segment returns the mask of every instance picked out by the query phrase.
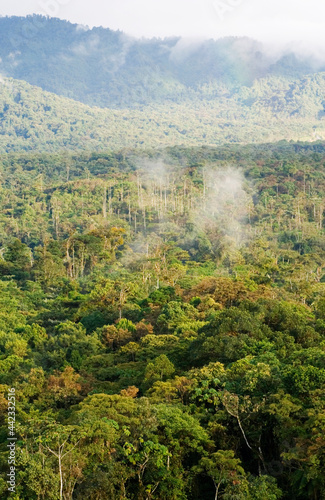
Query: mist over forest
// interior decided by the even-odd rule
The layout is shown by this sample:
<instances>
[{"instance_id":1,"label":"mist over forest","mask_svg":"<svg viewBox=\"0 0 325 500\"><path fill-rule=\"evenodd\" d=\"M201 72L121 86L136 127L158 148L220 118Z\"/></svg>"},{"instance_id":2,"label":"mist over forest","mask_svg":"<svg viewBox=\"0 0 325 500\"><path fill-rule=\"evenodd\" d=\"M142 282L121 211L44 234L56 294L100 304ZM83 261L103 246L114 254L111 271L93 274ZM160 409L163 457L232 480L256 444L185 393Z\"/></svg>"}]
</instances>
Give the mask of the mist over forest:
<instances>
[{"instance_id":1,"label":"mist over forest","mask_svg":"<svg viewBox=\"0 0 325 500\"><path fill-rule=\"evenodd\" d=\"M137 39L122 32L100 27L92 29L65 21L34 15L26 18L12 17L0 17L0 72L3 76L25 81L44 90L94 106L116 108L137 107L154 103L177 102L198 97L207 92L206 87L215 86L222 92L235 92L240 87L251 87L257 80L278 78L290 81L325 71L325 56L311 48L304 51L299 46L289 45L284 46L265 44L246 37L230 37L213 40L174 37L162 39Z\"/></svg>"}]
</instances>

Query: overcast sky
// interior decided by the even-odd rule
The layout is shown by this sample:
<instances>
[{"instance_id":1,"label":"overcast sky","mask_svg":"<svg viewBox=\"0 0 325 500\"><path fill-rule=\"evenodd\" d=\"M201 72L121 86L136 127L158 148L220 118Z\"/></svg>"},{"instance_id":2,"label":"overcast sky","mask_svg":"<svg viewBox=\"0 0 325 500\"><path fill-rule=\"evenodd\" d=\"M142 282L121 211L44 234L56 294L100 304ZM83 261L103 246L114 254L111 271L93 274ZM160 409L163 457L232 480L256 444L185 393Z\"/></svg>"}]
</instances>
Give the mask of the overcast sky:
<instances>
[{"instance_id":1,"label":"overcast sky","mask_svg":"<svg viewBox=\"0 0 325 500\"><path fill-rule=\"evenodd\" d=\"M295 41L307 46L325 46L325 0L0 0L0 15L25 15L35 13L47 14L90 26L101 26L122 30L131 35L151 37L156 36L162 37L176 35L195 37L217 38L227 35L246 35L260 40L285 43Z\"/></svg>"}]
</instances>

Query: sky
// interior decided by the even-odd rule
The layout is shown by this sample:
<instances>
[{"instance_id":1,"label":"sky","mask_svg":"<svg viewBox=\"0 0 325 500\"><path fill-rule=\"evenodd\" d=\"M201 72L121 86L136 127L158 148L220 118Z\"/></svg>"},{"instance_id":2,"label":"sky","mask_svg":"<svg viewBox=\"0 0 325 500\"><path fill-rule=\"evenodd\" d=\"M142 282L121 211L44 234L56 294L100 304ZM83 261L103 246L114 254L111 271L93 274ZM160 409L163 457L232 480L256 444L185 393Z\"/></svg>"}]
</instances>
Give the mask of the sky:
<instances>
[{"instance_id":1,"label":"sky","mask_svg":"<svg viewBox=\"0 0 325 500\"><path fill-rule=\"evenodd\" d=\"M0 15L26 15L36 13L69 20L74 23L90 26L101 26L125 32L138 37L153 37L180 36L198 38L219 38L223 36L249 36L258 40L281 45L294 42L301 47L315 47L321 49L325 44L325 0L0 0Z\"/></svg>"}]
</instances>

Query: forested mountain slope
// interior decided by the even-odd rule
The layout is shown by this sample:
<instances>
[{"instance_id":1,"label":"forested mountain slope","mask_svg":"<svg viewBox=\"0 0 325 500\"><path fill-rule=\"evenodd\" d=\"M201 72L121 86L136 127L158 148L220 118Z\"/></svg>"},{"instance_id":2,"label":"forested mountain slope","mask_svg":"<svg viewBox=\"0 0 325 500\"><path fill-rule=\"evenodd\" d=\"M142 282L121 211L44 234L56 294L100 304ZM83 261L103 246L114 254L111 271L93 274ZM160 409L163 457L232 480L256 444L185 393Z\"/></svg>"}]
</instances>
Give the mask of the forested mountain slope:
<instances>
[{"instance_id":1,"label":"forested mountain slope","mask_svg":"<svg viewBox=\"0 0 325 500\"><path fill-rule=\"evenodd\" d=\"M177 38L171 39L136 40L122 33L102 28L89 29L56 19L30 16L26 18L0 18L0 152L27 150L52 151L85 149L92 150L146 147L217 145L227 143L272 142L280 140L312 140L325 138L324 130L325 104L325 73L321 72L322 66L289 53L277 57L269 55L260 44L250 39L232 38L194 42Z\"/></svg>"},{"instance_id":2,"label":"forested mountain slope","mask_svg":"<svg viewBox=\"0 0 325 500\"><path fill-rule=\"evenodd\" d=\"M135 39L123 33L102 28L90 29L61 20L37 16L0 18L0 72L5 76L26 81L45 90L89 104L104 107L122 108L150 104L160 104L167 101L180 102L194 94L199 98L204 86L211 83L225 86L229 89L244 85L250 86L259 78L278 76L290 80L320 71L325 68L325 64L310 57L302 57L294 54L294 48L276 55L265 49L262 44L248 38L228 38L217 40L196 41L178 38L160 39Z\"/></svg>"},{"instance_id":3,"label":"forested mountain slope","mask_svg":"<svg viewBox=\"0 0 325 500\"><path fill-rule=\"evenodd\" d=\"M191 98L186 98L183 102L144 106L135 110L126 109L112 110L89 107L83 104L45 92L24 82L10 79L2 79L0 86L0 153L24 150L54 151L83 149L87 150L118 149L122 147L160 147L176 145L194 146L199 145L219 145L225 143L273 142L281 139L292 140L313 140L325 137L324 129L325 117L323 96L325 95L325 73L320 73L290 82L284 78L275 77L259 80L250 87L240 87L231 91L219 86L210 85L202 89L198 97L194 92Z\"/></svg>"}]
</instances>

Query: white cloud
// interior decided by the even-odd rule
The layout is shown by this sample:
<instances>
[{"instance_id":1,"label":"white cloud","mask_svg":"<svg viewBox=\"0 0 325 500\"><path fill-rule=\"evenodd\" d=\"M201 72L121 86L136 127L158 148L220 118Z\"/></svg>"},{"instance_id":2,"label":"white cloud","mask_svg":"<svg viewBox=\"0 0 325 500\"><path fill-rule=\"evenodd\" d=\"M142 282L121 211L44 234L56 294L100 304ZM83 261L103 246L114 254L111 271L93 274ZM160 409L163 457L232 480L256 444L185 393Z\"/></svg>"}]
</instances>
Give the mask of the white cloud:
<instances>
[{"instance_id":1,"label":"white cloud","mask_svg":"<svg viewBox=\"0 0 325 500\"><path fill-rule=\"evenodd\" d=\"M99 44L99 37L96 35L94 35L85 42L80 43L76 45L71 49L73 53L79 56L89 56L95 53L98 48Z\"/></svg>"},{"instance_id":2,"label":"white cloud","mask_svg":"<svg viewBox=\"0 0 325 500\"><path fill-rule=\"evenodd\" d=\"M185 37L179 39L176 44L172 48L170 54L170 59L176 63L180 61L189 57L199 49L204 40L199 38L194 37L192 38Z\"/></svg>"},{"instance_id":3,"label":"white cloud","mask_svg":"<svg viewBox=\"0 0 325 500\"><path fill-rule=\"evenodd\" d=\"M325 44L324 20L325 16L325 3L320 0L182 0L118 0L41 0L1 0L0 15L24 15L42 11L41 5L58 3L55 11L57 16L68 19L80 25L98 26L102 25L114 29L119 29L136 36L175 36L217 38L229 35L240 36L244 35L272 43L287 43L294 41L304 46L320 47ZM220 16L220 5L224 12Z\"/></svg>"},{"instance_id":4,"label":"white cloud","mask_svg":"<svg viewBox=\"0 0 325 500\"><path fill-rule=\"evenodd\" d=\"M90 28L88 28L90 27L82 24L78 24L76 27L76 31L79 32L84 32L89 31Z\"/></svg>"}]
</instances>

